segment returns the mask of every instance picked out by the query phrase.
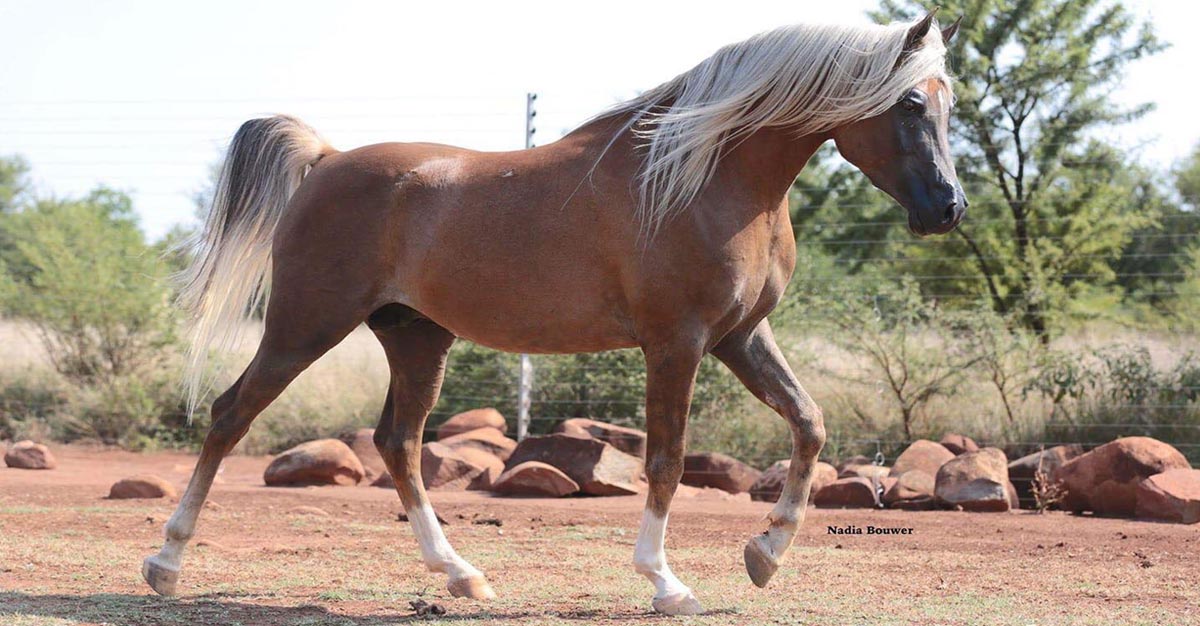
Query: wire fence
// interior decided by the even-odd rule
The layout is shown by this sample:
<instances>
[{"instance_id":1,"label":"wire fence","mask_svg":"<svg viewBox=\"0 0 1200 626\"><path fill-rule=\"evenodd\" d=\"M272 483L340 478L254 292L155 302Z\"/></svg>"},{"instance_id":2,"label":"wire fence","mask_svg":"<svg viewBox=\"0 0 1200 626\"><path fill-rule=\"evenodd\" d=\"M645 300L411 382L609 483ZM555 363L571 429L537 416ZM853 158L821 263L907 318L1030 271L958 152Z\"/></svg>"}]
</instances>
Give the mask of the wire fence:
<instances>
[{"instance_id":1,"label":"wire fence","mask_svg":"<svg viewBox=\"0 0 1200 626\"><path fill-rule=\"evenodd\" d=\"M206 184L219 147L237 127L229 121L255 115L263 100L180 101L180 114L130 113L151 101L0 102L0 134L4 151L28 155L36 171L48 170L47 182L68 186L101 183L134 190L140 212L150 215L168 197L175 203L169 214L186 219L194 193ZM1011 255L971 253L956 237L909 239L893 236L908 224L897 210L895 219L868 218L848 221L798 219L793 225L802 246L819 246L835 255L852 250L856 266L886 266L893 274L921 282L923 298L949 302L979 300L986 290L972 263L1008 261ZM1087 421L1055 414L1053 403L1043 402L1040 427L996 436L968 432L982 445L997 444L1013 455L1057 445L1077 444L1089 449L1120 436L1143 434L1164 438L1195 462L1200 462L1200 411L1196 399L1200 382L1195 384L1154 382L1126 386L1142 394L1135 402L1097 395L1107 419ZM518 97L500 107L495 99L464 100L445 111L411 109L417 99L376 99L368 112L320 109L350 99L298 100L295 108L317 110L315 125L330 137L352 144L360 138L443 141L450 143L520 146L522 106ZM615 360L597 360L590 356L533 356L527 429L534 434L550 432L566 418L585 417L640 428L646 419L642 398L645 375L634 352ZM493 375L478 375L453 358L445 390L425 432L431 438L441 422L461 410L491 405L512 419L519 415L522 378L515 356L470 354L483 360ZM1163 216L1157 228L1128 232L1122 252L1077 254L1073 259L1101 262L1169 259L1186 268L1200 217L1191 210ZM1105 284L1136 280L1150 285L1123 294L1122 307L1145 307L1154 299L1179 295L1174 285L1196 277L1191 270L1112 269L1059 272L1058 281ZM1190 349L1200 345L1190 331L1165 317L1152 325L1133 315L1123 319L1112 315L1097 327L1135 345L1139 336L1154 337L1154 367L1163 368L1183 360ZM868 436L872 421L849 413L831 425L837 456L880 455L889 464L913 437L898 437L891 421L875 436ZM753 402L731 375L714 373L703 379L697 422L707 427L720 423L723 413ZM847 297L847 274L835 267L795 277L794 281L808 296ZM739 445L743 461L761 468L785 457L786 441L768 446ZM554 98L539 100L540 117L582 120L595 111L553 111ZM23 399L0 397L0 408L9 412L55 410ZM1031 216L1031 226L1067 227L1080 217ZM799 219L829 208L824 204L797 204L792 213ZM1008 224L1009 217L968 217L968 225ZM1071 241L1074 234L1040 234L1039 241L1055 245ZM834 205L849 214L872 205L848 201ZM989 199L971 207L977 214L1004 205ZM778 334L799 344L805 332L783 329ZM948 417L937 422L948 429L971 428ZM852 291L850 297L878 299L879 293ZM407 111L388 115L386 106L403 103ZM1198 198L1175 196L1172 200L1195 207ZM1000 417L998 406L977 407L978 411ZM805 355L810 362L836 356L830 353ZM824 187L797 187L800 192L830 191ZM885 229L885 234L863 234L862 228ZM986 188L981 183L970 183L968 193ZM205 110L220 105L220 114Z\"/></svg>"}]
</instances>

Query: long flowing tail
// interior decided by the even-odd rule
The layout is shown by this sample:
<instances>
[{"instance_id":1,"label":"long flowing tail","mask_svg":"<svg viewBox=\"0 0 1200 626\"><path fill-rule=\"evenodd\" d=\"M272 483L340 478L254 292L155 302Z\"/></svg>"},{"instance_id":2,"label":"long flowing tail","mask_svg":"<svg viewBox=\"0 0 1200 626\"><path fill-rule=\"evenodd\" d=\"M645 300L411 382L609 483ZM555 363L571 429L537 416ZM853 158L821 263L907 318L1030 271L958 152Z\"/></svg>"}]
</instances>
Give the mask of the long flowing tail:
<instances>
[{"instance_id":1,"label":"long flowing tail","mask_svg":"<svg viewBox=\"0 0 1200 626\"><path fill-rule=\"evenodd\" d=\"M182 275L181 304L190 317L191 329L184 383L190 416L213 381L207 373L207 361L211 350L236 346L245 319L260 306L268 294L273 236L290 198L312 166L324 156L336 152L311 127L292 117L279 115L247 121L239 128L227 152L219 175L211 209L202 232L191 243L195 252L194 260Z\"/></svg>"}]
</instances>

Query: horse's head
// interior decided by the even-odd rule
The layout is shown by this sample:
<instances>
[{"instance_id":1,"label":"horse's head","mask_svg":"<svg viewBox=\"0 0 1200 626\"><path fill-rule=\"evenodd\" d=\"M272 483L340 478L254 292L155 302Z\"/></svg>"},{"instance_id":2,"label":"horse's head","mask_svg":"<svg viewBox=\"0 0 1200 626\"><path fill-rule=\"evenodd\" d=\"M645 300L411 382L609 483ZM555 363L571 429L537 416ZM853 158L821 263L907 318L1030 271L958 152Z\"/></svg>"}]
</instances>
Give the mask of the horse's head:
<instances>
[{"instance_id":1,"label":"horse's head","mask_svg":"<svg viewBox=\"0 0 1200 626\"><path fill-rule=\"evenodd\" d=\"M884 113L836 128L832 136L841 155L868 176L874 185L890 195L907 210L909 229L918 235L943 234L954 229L964 216L968 202L959 182L950 154L948 138L949 115L952 107L952 92L941 76L929 78L913 87ZM927 37L934 22L932 12L909 29L901 59L922 45L928 45ZM958 21L941 32L942 43L948 43L957 30Z\"/></svg>"}]
</instances>

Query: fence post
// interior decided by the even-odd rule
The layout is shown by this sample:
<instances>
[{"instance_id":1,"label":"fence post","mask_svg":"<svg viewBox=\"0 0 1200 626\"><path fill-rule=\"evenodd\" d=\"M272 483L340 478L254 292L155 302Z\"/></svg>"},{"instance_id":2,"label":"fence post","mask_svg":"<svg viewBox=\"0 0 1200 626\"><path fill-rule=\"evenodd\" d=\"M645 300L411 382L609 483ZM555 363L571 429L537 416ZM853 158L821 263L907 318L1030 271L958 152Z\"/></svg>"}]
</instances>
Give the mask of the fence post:
<instances>
[{"instance_id":1,"label":"fence post","mask_svg":"<svg viewBox=\"0 0 1200 626\"><path fill-rule=\"evenodd\" d=\"M522 353L520 357L518 397L518 405L517 440L521 441L527 436L530 422L530 414L533 368L530 355ZM527 93L526 102L525 131L525 149L534 147L533 137L536 132L534 121L536 114L535 104L537 97L537 93Z\"/></svg>"}]
</instances>

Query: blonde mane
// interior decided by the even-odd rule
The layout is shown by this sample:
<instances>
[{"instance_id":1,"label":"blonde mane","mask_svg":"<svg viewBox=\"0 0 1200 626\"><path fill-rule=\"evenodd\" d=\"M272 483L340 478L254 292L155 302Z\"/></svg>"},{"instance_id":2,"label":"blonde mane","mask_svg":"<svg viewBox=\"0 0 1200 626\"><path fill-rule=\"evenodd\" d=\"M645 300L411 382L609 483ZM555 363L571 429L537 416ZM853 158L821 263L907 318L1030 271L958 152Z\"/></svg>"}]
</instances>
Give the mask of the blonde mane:
<instances>
[{"instance_id":1,"label":"blonde mane","mask_svg":"<svg viewBox=\"0 0 1200 626\"><path fill-rule=\"evenodd\" d=\"M916 50L904 53L905 42L911 23L885 25L797 25L778 28L722 48L694 68L653 89L606 112L603 117L632 112L631 126L646 152L639 176L640 199L638 213L646 233L653 234L664 222L694 201L712 176L723 151L763 128L785 128L799 136L828 131L838 126L883 113L913 87L930 78L940 79L949 90L950 81L945 69L945 50L936 23Z\"/></svg>"}]
</instances>

